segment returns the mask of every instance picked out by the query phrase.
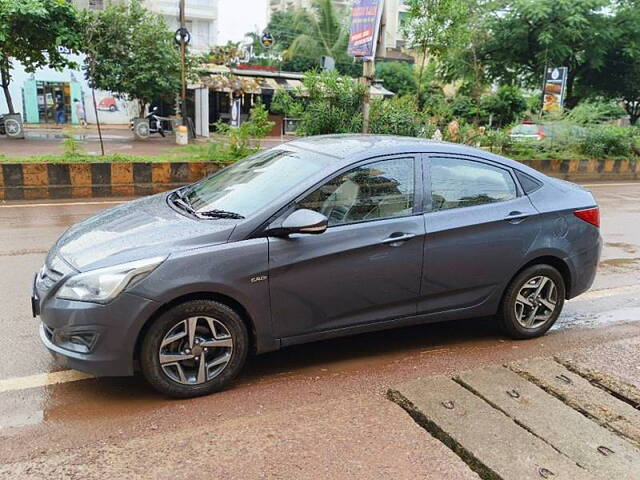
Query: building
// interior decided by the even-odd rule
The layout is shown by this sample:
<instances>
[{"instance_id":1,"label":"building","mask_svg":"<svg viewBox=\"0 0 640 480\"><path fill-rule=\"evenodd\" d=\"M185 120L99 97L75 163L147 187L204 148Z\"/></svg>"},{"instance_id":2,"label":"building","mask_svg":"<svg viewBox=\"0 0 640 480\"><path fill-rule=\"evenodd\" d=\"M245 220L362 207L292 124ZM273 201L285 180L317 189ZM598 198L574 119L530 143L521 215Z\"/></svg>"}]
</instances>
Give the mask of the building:
<instances>
[{"instance_id":1,"label":"building","mask_svg":"<svg viewBox=\"0 0 640 480\"><path fill-rule=\"evenodd\" d=\"M191 38L190 49L198 51L207 51L216 44L217 36L218 10L218 0L187 0L185 12L186 26L191 34ZM179 0L145 0L145 6L150 10L162 14L165 18L170 29L175 31L179 26Z\"/></svg>"},{"instance_id":2,"label":"building","mask_svg":"<svg viewBox=\"0 0 640 480\"><path fill-rule=\"evenodd\" d=\"M384 12L382 21L383 25L382 33L383 37L380 40L380 50L377 54L381 57L390 60L413 61L412 57L401 51L406 43L402 33L403 23L408 11L408 7L405 0L384 0ZM268 15L269 17L275 12L301 8L310 9L315 0L267 0ZM333 0L333 4L344 9L349 13L354 0Z\"/></svg>"},{"instance_id":3,"label":"building","mask_svg":"<svg viewBox=\"0 0 640 480\"><path fill-rule=\"evenodd\" d=\"M15 62L11 72L12 80L9 88L16 112L22 114L24 123L55 124L57 105L61 99L64 105L66 125L78 123L76 111L73 107L74 100L78 99L84 103L87 120L91 123L95 122L95 114L92 104L91 91L81 68L57 71L49 68L42 68L33 73L27 73L19 62ZM187 26L192 35L191 50L208 51L215 43L217 35L218 0L187 0L186 16ZM101 122L107 124L127 124L130 119L138 114L137 104L116 97L109 92L96 91L98 109ZM145 0L145 6L151 10L164 16L171 30L178 28L179 0ZM108 4L127 0L71 0L76 7L82 9L103 10ZM84 56L63 52L79 65L84 64ZM8 111L4 95L0 94L0 114Z\"/></svg>"},{"instance_id":4,"label":"building","mask_svg":"<svg viewBox=\"0 0 640 480\"><path fill-rule=\"evenodd\" d=\"M405 40L402 33L402 29L404 24L404 20L408 12L408 7L405 0L385 0L384 5L384 38L382 40L386 49L401 49L405 47Z\"/></svg>"},{"instance_id":5,"label":"building","mask_svg":"<svg viewBox=\"0 0 640 480\"><path fill-rule=\"evenodd\" d=\"M218 0L186 0L186 9L185 13L187 28L192 36L190 47L198 51L207 51L211 47L216 44L217 36L218 8ZM175 31L179 26L179 0L145 0L144 4L149 10L163 15L170 29ZM124 2L128 0L70 0L79 8L86 8L96 10L103 10L109 3Z\"/></svg>"},{"instance_id":6,"label":"building","mask_svg":"<svg viewBox=\"0 0 640 480\"><path fill-rule=\"evenodd\" d=\"M301 8L308 9L312 7L314 0L267 0L268 18L275 12ZM353 0L333 0L333 4L341 8L350 8Z\"/></svg>"}]
</instances>

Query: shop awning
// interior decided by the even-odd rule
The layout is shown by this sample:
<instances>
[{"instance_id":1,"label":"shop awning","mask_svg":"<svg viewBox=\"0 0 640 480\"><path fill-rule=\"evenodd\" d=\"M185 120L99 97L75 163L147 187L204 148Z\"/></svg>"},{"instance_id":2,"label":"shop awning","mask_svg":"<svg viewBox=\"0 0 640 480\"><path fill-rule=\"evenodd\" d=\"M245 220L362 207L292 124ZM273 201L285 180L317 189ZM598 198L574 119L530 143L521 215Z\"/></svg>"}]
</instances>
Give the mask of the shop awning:
<instances>
[{"instance_id":1,"label":"shop awning","mask_svg":"<svg viewBox=\"0 0 640 480\"><path fill-rule=\"evenodd\" d=\"M371 86L370 91L370 96L373 98L389 98L395 96L394 92L392 92L388 90L381 85L377 84L375 84Z\"/></svg>"}]
</instances>

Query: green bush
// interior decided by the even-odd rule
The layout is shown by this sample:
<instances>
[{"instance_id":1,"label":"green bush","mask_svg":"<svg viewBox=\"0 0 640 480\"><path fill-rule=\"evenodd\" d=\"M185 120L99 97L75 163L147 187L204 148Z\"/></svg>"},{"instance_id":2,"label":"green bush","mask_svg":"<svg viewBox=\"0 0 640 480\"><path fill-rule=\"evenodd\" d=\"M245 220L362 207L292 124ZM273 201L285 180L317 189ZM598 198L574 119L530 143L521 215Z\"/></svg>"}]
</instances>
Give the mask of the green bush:
<instances>
[{"instance_id":1,"label":"green bush","mask_svg":"<svg viewBox=\"0 0 640 480\"><path fill-rule=\"evenodd\" d=\"M499 128L514 123L527 109L527 102L521 90L513 86L505 85L498 88L496 93L482 97L480 103L480 111L492 118L492 124Z\"/></svg>"},{"instance_id":2,"label":"green bush","mask_svg":"<svg viewBox=\"0 0 640 480\"><path fill-rule=\"evenodd\" d=\"M424 133L424 128L420 113L418 110L414 96L406 96L404 97L396 97L389 99L374 99L371 104L369 131L373 134L387 134L409 136L418 136Z\"/></svg>"},{"instance_id":3,"label":"green bush","mask_svg":"<svg viewBox=\"0 0 640 480\"><path fill-rule=\"evenodd\" d=\"M409 94L415 94L417 90L417 83L413 65L403 62L393 62L380 62L376 64L375 71L375 77L383 80L383 86L387 89L395 93L399 96L403 96Z\"/></svg>"},{"instance_id":4,"label":"green bush","mask_svg":"<svg viewBox=\"0 0 640 480\"><path fill-rule=\"evenodd\" d=\"M470 123L480 122L487 117L487 114L474 98L466 95L458 94L450 102L451 113L455 119Z\"/></svg>"},{"instance_id":5,"label":"green bush","mask_svg":"<svg viewBox=\"0 0 640 480\"><path fill-rule=\"evenodd\" d=\"M609 101L596 100L592 101L586 101L582 102L572 109L567 115L567 119L572 122L582 125L597 124L621 118L626 116L626 112L619 104Z\"/></svg>"},{"instance_id":6,"label":"green bush","mask_svg":"<svg viewBox=\"0 0 640 480\"><path fill-rule=\"evenodd\" d=\"M306 74L303 81L303 85L306 90L306 96L298 99L302 106L290 107L301 113L298 133L305 135L314 135L334 133L353 133L360 132L362 128L362 103L365 92L364 85L348 77L343 77L333 70L320 73L312 72Z\"/></svg>"},{"instance_id":7,"label":"green bush","mask_svg":"<svg viewBox=\"0 0 640 480\"><path fill-rule=\"evenodd\" d=\"M209 147L209 157L213 159L222 156L228 157L229 156L233 159L240 159L256 151L260 148L260 139L265 137L271 130L275 123L268 120L268 113L261 102L257 102L251 110L249 120L244 122L238 127L233 127L223 121L219 121L216 125L217 132L225 138L226 148L221 148L218 144L212 143Z\"/></svg>"},{"instance_id":8,"label":"green bush","mask_svg":"<svg viewBox=\"0 0 640 480\"><path fill-rule=\"evenodd\" d=\"M580 152L590 157L597 158L619 156L628 156L632 154L637 141L636 133L633 128L605 125L589 127L585 136L579 140Z\"/></svg>"}]
</instances>

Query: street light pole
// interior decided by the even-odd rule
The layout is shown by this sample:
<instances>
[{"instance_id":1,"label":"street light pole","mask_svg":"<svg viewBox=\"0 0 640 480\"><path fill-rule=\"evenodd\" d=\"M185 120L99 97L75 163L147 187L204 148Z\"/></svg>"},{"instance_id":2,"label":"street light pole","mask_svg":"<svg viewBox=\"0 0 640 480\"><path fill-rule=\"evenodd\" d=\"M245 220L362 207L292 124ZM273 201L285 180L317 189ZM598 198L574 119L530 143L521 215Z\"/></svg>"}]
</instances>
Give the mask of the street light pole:
<instances>
[{"instance_id":1,"label":"street light pole","mask_svg":"<svg viewBox=\"0 0 640 480\"><path fill-rule=\"evenodd\" d=\"M186 66L186 42L187 40L185 35L181 35L180 47L181 61L181 85L182 89L181 96L181 107L182 125L187 127L186 89L186 72L185 74ZM179 15L180 26L183 32L186 30L185 8L185 0L180 0Z\"/></svg>"}]
</instances>

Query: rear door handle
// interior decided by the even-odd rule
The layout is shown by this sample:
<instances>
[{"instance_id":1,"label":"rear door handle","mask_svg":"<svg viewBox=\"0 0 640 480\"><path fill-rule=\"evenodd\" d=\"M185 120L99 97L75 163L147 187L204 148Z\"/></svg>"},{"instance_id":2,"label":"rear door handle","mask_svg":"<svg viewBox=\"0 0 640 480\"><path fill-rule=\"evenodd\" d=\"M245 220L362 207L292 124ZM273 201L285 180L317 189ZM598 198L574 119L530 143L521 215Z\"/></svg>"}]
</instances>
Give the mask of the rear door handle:
<instances>
[{"instance_id":1,"label":"rear door handle","mask_svg":"<svg viewBox=\"0 0 640 480\"><path fill-rule=\"evenodd\" d=\"M520 223L525 220L533 214L529 213L525 213L518 211L512 211L506 216L505 220L511 223L516 224Z\"/></svg>"},{"instance_id":2,"label":"rear door handle","mask_svg":"<svg viewBox=\"0 0 640 480\"><path fill-rule=\"evenodd\" d=\"M390 236L381 242L384 244L388 244L391 246L398 246L402 243L417 236L415 234L407 233L402 233L398 232L390 235Z\"/></svg>"}]
</instances>

